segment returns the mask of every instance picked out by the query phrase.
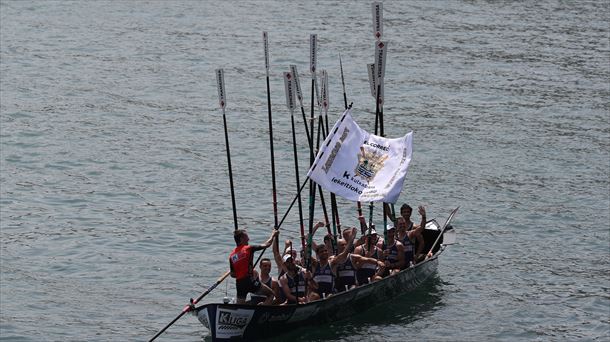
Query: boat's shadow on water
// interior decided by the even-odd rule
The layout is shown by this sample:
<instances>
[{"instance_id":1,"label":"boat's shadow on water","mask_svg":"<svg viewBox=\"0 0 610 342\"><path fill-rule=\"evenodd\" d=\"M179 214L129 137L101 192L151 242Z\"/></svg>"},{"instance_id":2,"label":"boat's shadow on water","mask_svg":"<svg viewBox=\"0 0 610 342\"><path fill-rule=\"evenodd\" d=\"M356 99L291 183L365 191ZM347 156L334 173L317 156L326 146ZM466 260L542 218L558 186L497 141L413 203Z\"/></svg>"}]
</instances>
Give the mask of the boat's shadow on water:
<instances>
[{"instance_id":1,"label":"boat's shadow on water","mask_svg":"<svg viewBox=\"0 0 610 342\"><path fill-rule=\"evenodd\" d=\"M443 288L444 284L438 275L434 274L431 278L425 281L421 286L405 295L388 302L378 303L375 307L368 309L363 308L362 312L348 318L340 320L335 323L310 326L305 326L288 333L285 333L273 338L266 339L262 341L306 341L329 340L362 340L366 335L368 340L372 334L387 325L406 325L422 319L426 319L427 314L443 306ZM204 337L204 341L213 341L209 335Z\"/></svg>"}]
</instances>

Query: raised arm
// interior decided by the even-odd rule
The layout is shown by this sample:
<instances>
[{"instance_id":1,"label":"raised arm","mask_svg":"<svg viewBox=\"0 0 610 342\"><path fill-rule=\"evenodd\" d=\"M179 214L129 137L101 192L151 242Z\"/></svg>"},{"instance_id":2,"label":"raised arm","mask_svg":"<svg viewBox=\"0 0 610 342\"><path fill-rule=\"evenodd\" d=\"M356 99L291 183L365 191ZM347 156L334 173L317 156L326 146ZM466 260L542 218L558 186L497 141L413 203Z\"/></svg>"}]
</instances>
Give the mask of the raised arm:
<instances>
[{"instance_id":1,"label":"raised arm","mask_svg":"<svg viewBox=\"0 0 610 342\"><path fill-rule=\"evenodd\" d=\"M279 234L279 230L275 229L274 229L271 235L266 242L261 245L256 245L251 247L253 251L256 251L267 248L272 244L275 238Z\"/></svg>"},{"instance_id":2,"label":"raised arm","mask_svg":"<svg viewBox=\"0 0 610 342\"><path fill-rule=\"evenodd\" d=\"M282 258L282 256L279 251L279 243L276 241L273 245L273 250L274 260L276 264L276 266L278 270L278 274L281 274L280 270L282 270L286 273L288 271L284 265ZM278 235L277 239L279 239L279 232Z\"/></svg>"},{"instance_id":3,"label":"raised arm","mask_svg":"<svg viewBox=\"0 0 610 342\"><path fill-rule=\"evenodd\" d=\"M351 228L351 233L346 237L348 237L347 241L348 243L345 249L339 254L335 257L333 257L330 261L331 267L333 267L338 263L344 262L348 254L349 255L356 233L356 228L354 227L355 228Z\"/></svg>"},{"instance_id":4,"label":"raised arm","mask_svg":"<svg viewBox=\"0 0 610 342\"><path fill-rule=\"evenodd\" d=\"M325 226L326 225L322 222L317 222L315 226L314 224L313 230L311 235L310 237L308 233L307 236L307 241L311 241L311 247L312 251L316 250L317 246L317 245L313 239L313 237L318 229L321 227Z\"/></svg>"},{"instance_id":5,"label":"raised arm","mask_svg":"<svg viewBox=\"0 0 610 342\"><path fill-rule=\"evenodd\" d=\"M421 217L421 221L419 226L416 228L408 232L409 239L415 236L419 236L423 231L425 229L426 221L427 221L425 208L422 206L418 206L418 211Z\"/></svg>"},{"instance_id":6,"label":"raised arm","mask_svg":"<svg viewBox=\"0 0 610 342\"><path fill-rule=\"evenodd\" d=\"M362 256L358 254L352 254L352 259L356 264L359 269L361 264L376 264L380 267L381 267L385 266L383 262L374 258L366 257Z\"/></svg>"},{"instance_id":7,"label":"raised arm","mask_svg":"<svg viewBox=\"0 0 610 342\"><path fill-rule=\"evenodd\" d=\"M361 216L358 216L359 223L360 221L361 232L363 236L366 235L366 231L368 228L366 222L366 220L364 216L360 215Z\"/></svg>"}]
</instances>

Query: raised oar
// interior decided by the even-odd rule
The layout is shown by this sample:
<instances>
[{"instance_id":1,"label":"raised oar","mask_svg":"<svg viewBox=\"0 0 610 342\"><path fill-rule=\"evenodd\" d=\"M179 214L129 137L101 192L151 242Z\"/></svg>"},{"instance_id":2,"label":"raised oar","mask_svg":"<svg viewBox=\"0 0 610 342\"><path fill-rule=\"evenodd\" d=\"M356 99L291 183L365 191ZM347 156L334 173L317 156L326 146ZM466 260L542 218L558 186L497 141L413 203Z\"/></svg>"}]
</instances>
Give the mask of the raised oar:
<instances>
[{"instance_id":1,"label":"raised oar","mask_svg":"<svg viewBox=\"0 0 610 342\"><path fill-rule=\"evenodd\" d=\"M299 102L302 115L306 133L308 145L312 144L311 143L311 138L309 130L308 120L307 120L304 108L303 101L302 91L301 89L299 77L296 65L291 65L290 67L293 78L294 84L294 88L296 91L296 96Z\"/></svg>"},{"instance_id":2,"label":"raised oar","mask_svg":"<svg viewBox=\"0 0 610 342\"><path fill-rule=\"evenodd\" d=\"M314 108L315 77L316 70L317 48L317 34L310 34L310 61L311 83L311 110L309 126L311 135L313 134ZM315 193L316 189L313 180L310 179L309 184L310 193L309 196L309 235L306 253L306 266L308 270L310 267L310 261L312 249L313 221L314 219L314 211L315 207L314 203L315 199ZM314 156L313 135L310 140L309 139L310 155L310 167L314 161Z\"/></svg>"},{"instance_id":3,"label":"raised oar","mask_svg":"<svg viewBox=\"0 0 610 342\"><path fill-rule=\"evenodd\" d=\"M328 79L328 74L324 69L322 72L322 85L321 89L322 97L322 107L324 111L325 124L326 128L324 135L324 139L326 139L326 135L329 134L328 114L329 104ZM336 243L337 241L337 229L338 213L336 203L336 196L332 191L330 195L331 201L331 209L333 241L333 251L336 256L337 253ZM325 213L324 214L328 223L326 208L324 202L321 187L320 192L321 199Z\"/></svg>"},{"instance_id":4,"label":"raised oar","mask_svg":"<svg viewBox=\"0 0 610 342\"><path fill-rule=\"evenodd\" d=\"M317 130L316 151L318 151L320 147L320 139L326 139L326 137L328 128L325 129L324 118L322 113L325 103L323 98L325 90L325 86L326 71L322 69L321 74L321 86L322 90L318 92L318 85L316 81L315 87L319 113L318 116L318 125ZM327 233L330 235L332 234L330 226L330 222L326 205L323 194L322 186L318 185L318 190L320 194L320 200L323 211L325 221L325 225L327 229ZM333 254L336 254L336 246L333 240L331 244L333 247ZM326 94L326 101L328 96Z\"/></svg>"},{"instance_id":5,"label":"raised oar","mask_svg":"<svg viewBox=\"0 0 610 342\"><path fill-rule=\"evenodd\" d=\"M295 101L294 90L295 78L291 72L284 72L284 80L287 106L290 112L291 120L291 125L293 145L293 151L295 166L295 174L297 190L299 218L301 237L302 249L305 250L305 239L303 215L302 202L299 188L300 184L299 169L297 147L296 140L294 116Z\"/></svg>"},{"instance_id":6,"label":"raised oar","mask_svg":"<svg viewBox=\"0 0 610 342\"><path fill-rule=\"evenodd\" d=\"M271 105L270 92L269 67L269 57L268 40L268 36L267 31L263 32L264 48L265 59L266 77L267 100L268 108L269 134L270 140L271 169L272 177L272 188L273 204L274 224L274 228L277 229L278 225L277 194L276 189L275 168L274 157L273 130Z\"/></svg>"},{"instance_id":7,"label":"raised oar","mask_svg":"<svg viewBox=\"0 0 610 342\"><path fill-rule=\"evenodd\" d=\"M222 112L224 131L226 149L228 166L230 185L230 190L232 203L232 207L234 223L234 229L237 230L238 229L238 225L236 209L236 204L234 190L234 186L232 172L232 167L231 163L229 142L227 124L225 112L226 102L226 96L224 84L224 73L223 69L217 69L216 71L218 90L219 100L219 104L221 108Z\"/></svg>"},{"instance_id":8,"label":"raised oar","mask_svg":"<svg viewBox=\"0 0 610 342\"><path fill-rule=\"evenodd\" d=\"M197 304L201 299L207 295L219 285L223 281L230 275L230 271L227 271L210 287L201 295L197 299L193 301L188 305L184 307L181 313L173 320L161 330L152 338L148 341L151 342L153 341L164 332L179 319L186 313L192 310L195 304ZM309 177L307 177L299 188L297 194L292 201L290 205L284 215L282 219L278 224L277 229L279 229L283 223L303 189L306 185L309 180ZM260 253L253 267L257 265L263 255L266 248Z\"/></svg>"},{"instance_id":9,"label":"raised oar","mask_svg":"<svg viewBox=\"0 0 610 342\"><path fill-rule=\"evenodd\" d=\"M377 134L377 119L379 119L379 132L382 137L385 137L383 119L383 101L384 103L383 92L385 71L387 44L381 41L377 41L375 47L375 75L377 88L376 99L376 119L375 134ZM387 213L385 205L383 207L383 218L384 238L387 242ZM373 4L373 11L375 15L376 4Z\"/></svg>"},{"instance_id":10,"label":"raised oar","mask_svg":"<svg viewBox=\"0 0 610 342\"><path fill-rule=\"evenodd\" d=\"M331 210L333 217L333 228L336 241L337 235L337 229L340 236L341 234L341 226L340 221L336 199L336 195L331 192ZM325 98L325 111L326 121L328 124L328 110L329 106L328 85L328 78L326 74L325 82L326 82L325 86L326 94L323 93L323 97ZM347 111L347 99L345 89L345 85L342 64L340 54L339 56L340 60L341 78L345 108ZM327 130L328 132L328 125Z\"/></svg>"},{"instance_id":11,"label":"raised oar","mask_svg":"<svg viewBox=\"0 0 610 342\"><path fill-rule=\"evenodd\" d=\"M345 109L347 110L348 106L347 99L345 84L344 75L342 64L341 56L339 53L340 67L341 81L342 85L343 95Z\"/></svg>"},{"instance_id":12,"label":"raised oar","mask_svg":"<svg viewBox=\"0 0 610 342\"><path fill-rule=\"evenodd\" d=\"M219 100L219 104L222 111L224 131L227 155L229 174L234 224L235 230L238 229L236 209L232 171L227 125L225 112L226 102L226 96L224 84L224 73L223 69L217 69L216 72ZM227 271L210 287L195 300L191 300L190 305L185 306L179 315L175 318L148 341L153 341L164 332L186 313L190 311L199 301L213 290L228 277L231 271Z\"/></svg>"},{"instance_id":13,"label":"raised oar","mask_svg":"<svg viewBox=\"0 0 610 342\"><path fill-rule=\"evenodd\" d=\"M346 91L344 75L341 56L339 53L341 81L343 93L344 105L346 111L348 109L348 105ZM331 200L336 217L337 224L340 230L341 226L339 218L335 194L331 194ZM358 217L362 216L362 209L361 202L357 200L357 205ZM361 232L363 236L365 232L365 226L361 223Z\"/></svg>"},{"instance_id":14,"label":"raised oar","mask_svg":"<svg viewBox=\"0 0 610 342\"><path fill-rule=\"evenodd\" d=\"M297 193L291 202L289 206L279 223L278 228L279 229L292 209L299 195L305 187L311 180L308 175L301 185ZM266 249L265 247L259 255L254 265L255 267L259 261L262 257ZM310 234L307 248L310 249L311 244L311 240L312 234ZM311 168L312 172L317 168L318 164L316 162ZM339 118L339 122L343 122L346 112ZM320 160L324 154L325 149L320 154ZM337 132L335 131L330 134L336 134ZM331 139L327 140L330 144ZM327 148L328 144L327 145L322 148ZM348 107L351 108L351 105ZM315 186L314 189L315 191Z\"/></svg>"}]
</instances>

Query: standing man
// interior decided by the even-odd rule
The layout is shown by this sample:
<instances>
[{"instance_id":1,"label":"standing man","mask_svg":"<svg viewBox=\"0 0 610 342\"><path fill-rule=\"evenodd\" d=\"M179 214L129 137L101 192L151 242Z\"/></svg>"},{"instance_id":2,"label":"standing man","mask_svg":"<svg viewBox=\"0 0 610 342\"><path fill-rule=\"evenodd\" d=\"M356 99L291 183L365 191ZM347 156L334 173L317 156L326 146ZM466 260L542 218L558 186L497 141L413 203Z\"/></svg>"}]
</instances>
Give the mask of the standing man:
<instances>
[{"instance_id":1,"label":"standing man","mask_svg":"<svg viewBox=\"0 0 610 342\"><path fill-rule=\"evenodd\" d=\"M253 260L254 252L269 247L280 231L274 230L268 240L262 245L258 245L250 246L248 234L245 230L239 229L234 231L234 239L237 247L231 253L229 259L231 274L232 277L236 278L237 300L237 304L245 304L248 293L259 293L265 295L266 299L263 303L265 305L270 305L274 299L273 291L267 286L263 284L254 276L253 267Z\"/></svg>"}]
</instances>

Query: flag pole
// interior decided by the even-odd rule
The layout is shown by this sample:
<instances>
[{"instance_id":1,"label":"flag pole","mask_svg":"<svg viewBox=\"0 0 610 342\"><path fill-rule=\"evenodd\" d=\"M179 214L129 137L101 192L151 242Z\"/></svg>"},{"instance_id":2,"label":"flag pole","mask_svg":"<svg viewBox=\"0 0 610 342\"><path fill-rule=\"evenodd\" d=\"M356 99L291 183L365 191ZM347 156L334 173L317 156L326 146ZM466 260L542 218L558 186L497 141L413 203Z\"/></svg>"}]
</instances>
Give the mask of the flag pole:
<instances>
[{"instance_id":1,"label":"flag pole","mask_svg":"<svg viewBox=\"0 0 610 342\"><path fill-rule=\"evenodd\" d=\"M275 170L274 150L273 137L273 127L272 120L271 101L270 94L269 65L269 55L268 38L268 34L265 30L263 33L265 59L266 77L267 100L268 110L269 131L270 145L271 165L272 181L273 210L274 218L274 229L278 229L278 220L277 197L276 187Z\"/></svg>"}]
</instances>

